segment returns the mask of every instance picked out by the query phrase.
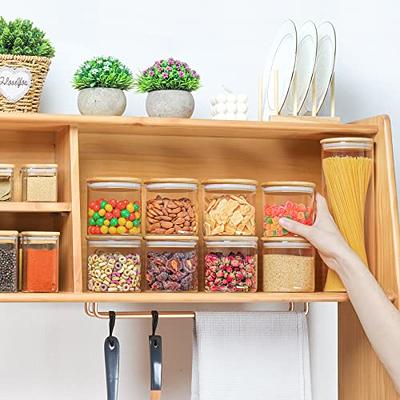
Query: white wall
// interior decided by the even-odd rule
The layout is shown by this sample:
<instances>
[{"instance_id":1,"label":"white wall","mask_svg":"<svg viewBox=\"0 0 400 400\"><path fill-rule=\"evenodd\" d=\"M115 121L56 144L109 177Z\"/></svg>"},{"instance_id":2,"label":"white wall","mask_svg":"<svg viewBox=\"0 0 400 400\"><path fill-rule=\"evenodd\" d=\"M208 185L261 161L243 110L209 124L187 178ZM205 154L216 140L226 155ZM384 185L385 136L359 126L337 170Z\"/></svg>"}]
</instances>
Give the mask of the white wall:
<instances>
[{"instance_id":1,"label":"white wall","mask_svg":"<svg viewBox=\"0 0 400 400\"><path fill-rule=\"evenodd\" d=\"M256 116L257 78L263 66L276 29L283 20L291 18L300 23L310 18L318 22L330 20L336 25L338 37L337 86L337 112L345 121L388 112L393 121L395 148L399 149L398 129L399 67L398 38L400 34L400 11L397 1L306 1L210 1L132 1L110 2L102 0L38 1L19 0L18 2L2 1L0 14L7 18L24 17L32 19L47 32L57 50L43 93L42 111L52 113L77 113L76 94L69 85L74 71L85 58L100 54L117 56L137 72L157 59L171 55L185 60L201 74L203 87L196 95L195 117L209 117L208 98L220 90L221 84L250 95L251 118ZM102 344L107 331L107 323L84 317L81 305L45 304L24 305L2 304L0 308L0 400L105 399ZM321 304L313 306L310 318L314 400L333 400L337 398L336 345L336 305ZM121 374L120 398L145 398L148 394L148 368L147 337L150 327L147 321L118 321L116 331L123 347ZM161 321L161 332L165 337L165 399L183 400L189 397L191 321ZM127 115L144 115L144 97L130 92ZM248 305L241 309L254 309Z\"/></svg>"}]
</instances>

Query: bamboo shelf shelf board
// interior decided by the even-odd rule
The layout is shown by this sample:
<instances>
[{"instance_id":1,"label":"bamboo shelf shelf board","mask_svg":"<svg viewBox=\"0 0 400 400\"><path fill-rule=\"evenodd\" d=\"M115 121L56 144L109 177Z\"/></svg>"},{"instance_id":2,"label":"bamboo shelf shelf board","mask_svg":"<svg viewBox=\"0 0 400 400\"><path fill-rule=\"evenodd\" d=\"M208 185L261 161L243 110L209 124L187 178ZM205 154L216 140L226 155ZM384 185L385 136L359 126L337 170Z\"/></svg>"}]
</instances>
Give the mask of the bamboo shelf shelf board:
<instances>
[{"instance_id":1,"label":"bamboo shelf shelf board","mask_svg":"<svg viewBox=\"0 0 400 400\"><path fill-rule=\"evenodd\" d=\"M59 202L55 203L47 202L0 202L0 212L25 213L62 213L71 211L71 203L67 202Z\"/></svg>"},{"instance_id":2,"label":"bamboo shelf shelf board","mask_svg":"<svg viewBox=\"0 0 400 400\"><path fill-rule=\"evenodd\" d=\"M319 139L339 135L354 136L352 135L373 136L377 131L376 126L369 124L322 123L294 123L243 121L219 121L203 119L170 119L139 117L106 117L71 115L27 114L20 114L17 119L13 113L0 113L0 130L27 130L33 133L41 133L51 131L56 132L70 126L76 127L80 133L107 134L123 134L162 136L199 137L263 139L283 138Z\"/></svg>"},{"instance_id":3,"label":"bamboo shelf shelf board","mask_svg":"<svg viewBox=\"0 0 400 400\"><path fill-rule=\"evenodd\" d=\"M344 302L348 300L347 293L326 293L322 292L308 293L214 293L140 293L93 293L85 292L83 293L56 293L52 294L44 293L0 293L0 302L115 302L132 303L155 304L167 303L171 304L194 303L205 303L209 304L214 303L222 304L241 303L294 302Z\"/></svg>"}]
</instances>

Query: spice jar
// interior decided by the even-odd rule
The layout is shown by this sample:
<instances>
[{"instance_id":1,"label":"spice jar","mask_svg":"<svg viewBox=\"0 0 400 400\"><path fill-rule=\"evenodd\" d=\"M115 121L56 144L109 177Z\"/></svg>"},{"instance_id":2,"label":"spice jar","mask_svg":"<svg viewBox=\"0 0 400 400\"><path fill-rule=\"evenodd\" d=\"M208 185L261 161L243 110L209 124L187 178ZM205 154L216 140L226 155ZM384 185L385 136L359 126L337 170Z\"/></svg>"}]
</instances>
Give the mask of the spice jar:
<instances>
[{"instance_id":1,"label":"spice jar","mask_svg":"<svg viewBox=\"0 0 400 400\"><path fill-rule=\"evenodd\" d=\"M198 260L197 247L198 237L192 236L148 236L145 238L146 244L146 291L153 291L179 292L183 291L198 291Z\"/></svg>"},{"instance_id":2,"label":"spice jar","mask_svg":"<svg viewBox=\"0 0 400 400\"><path fill-rule=\"evenodd\" d=\"M87 241L88 257L87 255L88 278L88 290L96 292L131 292L140 291L141 263L141 252L142 242L140 237L122 236L106 237L108 236L90 236Z\"/></svg>"},{"instance_id":3,"label":"spice jar","mask_svg":"<svg viewBox=\"0 0 400 400\"><path fill-rule=\"evenodd\" d=\"M146 197L146 233L150 235L196 235L198 231L198 182L196 179L178 178L162 179L152 179L145 181Z\"/></svg>"},{"instance_id":4,"label":"spice jar","mask_svg":"<svg viewBox=\"0 0 400 400\"><path fill-rule=\"evenodd\" d=\"M298 237L270 238L263 238L263 288L264 292L313 292L315 289L315 250L309 242L302 238Z\"/></svg>"},{"instance_id":5,"label":"spice jar","mask_svg":"<svg viewBox=\"0 0 400 400\"><path fill-rule=\"evenodd\" d=\"M269 237L293 236L293 234L284 229L279 223L279 219L283 217L288 218L307 225L312 225L314 221L315 211L315 203L316 185L311 182L287 181L280 181L276 182L267 182L262 184L263 194L263 218L264 236Z\"/></svg>"},{"instance_id":6,"label":"spice jar","mask_svg":"<svg viewBox=\"0 0 400 400\"><path fill-rule=\"evenodd\" d=\"M14 184L13 186L14 168L14 164L0 164L0 201L12 201L14 197L13 194L13 190Z\"/></svg>"},{"instance_id":7,"label":"spice jar","mask_svg":"<svg viewBox=\"0 0 400 400\"><path fill-rule=\"evenodd\" d=\"M257 237L239 237L205 237L204 273L205 275L205 291L210 292L255 292L257 289Z\"/></svg>"},{"instance_id":8,"label":"spice jar","mask_svg":"<svg viewBox=\"0 0 400 400\"><path fill-rule=\"evenodd\" d=\"M204 197L204 236L211 236L219 235L224 236L242 235L251 236L255 235L255 205L257 181L244 179L212 179L203 181Z\"/></svg>"},{"instance_id":9,"label":"spice jar","mask_svg":"<svg viewBox=\"0 0 400 400\"><path fill-rule=\"evenodd\" d=\"M59 281L59 232L21 232L22 261L22 292L41 292L45 293L54 292L58 292Z\"/></svg>"},{"instance_id":10,"label":"spice jar","mask_svg":"<svg viewBox=\"0 0 400 400\"><path fill-rule=\"evenodd\" d=\"M18 231L0 231L0 292L17 292L18 288Z\"/></svg>"},{"instance_id":11,"label":"spice jar","mask_svg":"<svg viewBox=\"0 0 400 400\"><path fill-rule=\"evenodd\" d=\"M137 178L121 177L100 177L87 179L88 217L88 234L91 235L138 235L141 231L141 180Z\"/></svg>"},{"instance_id":12,"label":"spice jar","mask_svg":"<svg viewBox=\"0 0 400 400\"><path fill-rule=\"evenodd\" d=\"M21 167L22 179L22 201L35 202L57 202L57 171L58 167L57 164L27 164Z\"/></svg>"}]
</instances>

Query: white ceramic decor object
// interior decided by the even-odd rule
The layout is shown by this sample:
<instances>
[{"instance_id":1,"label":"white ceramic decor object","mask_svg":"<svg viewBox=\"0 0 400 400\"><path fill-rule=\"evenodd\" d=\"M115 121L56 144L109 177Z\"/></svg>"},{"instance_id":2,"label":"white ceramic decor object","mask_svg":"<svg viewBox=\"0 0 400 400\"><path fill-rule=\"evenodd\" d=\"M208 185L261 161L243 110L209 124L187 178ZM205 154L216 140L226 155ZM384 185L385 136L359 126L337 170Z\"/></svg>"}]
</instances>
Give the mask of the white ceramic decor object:
<instances>
[{"instance_id":1,"label":"white ceramic decor object","mask_svg":"<svg viewBox=\"0 0 400 400\"><path fill-rule=\"evenodd\" d=\"M263 106L263 119L267 119L269 116L280 112L287 97L291 83L293 78L296 59L297 47L297 33L295 25L292 20L287 20L280 28L272 46L272 51L266 65L263 76L263 97L265 100ZM277 96L275 96L275 87L278 86Z\"/></svg>"},{"instance_id":2,"label":"white ceramic decor object","mask_svg":"<svg viewBox=\"0 0 400 400\"><path fill-rule=\"evenodd\" d=\"M310 90L309 90L305 101L300 111L301 116L312 112L312 96L313 90L312 86L314 85L314 88L316 100L316 105L315 112L318 113L321 108L328 91L329 87L334 71L336 52L336 36L334 26L329 22L325 22L318 26L318 46L316 62L314 76L312 80Z\"/></svg>"},{"instance_id":3,"label":"white ceramic decor object","mask_svg":"<svg viewBox=\"0 0 400 400\"><path fill-rule=\"evenodd\" d=\"M236 95L226 90L225 89L226 93L222 93L210 99L211 107L211 113L212 119L221 120L247 120L248 103L248 98L245 94L240 94Z\"/></svg>"},{"instance_id":4,"label":"white ceramic decor object","mask_svg":"<svg viewBox=\"0 0 400 400\"><path fill-rule=\"evenodd\" d=\"M318 41L316 25L311 21L307 21L300 29L298 35L297 55L296 59L294 77L291 84L288 95L281 111L281 114L286 115L297 115L303 104L310 88L315 68L317 53L317 47Z\"/></svg>"}]
</instances>

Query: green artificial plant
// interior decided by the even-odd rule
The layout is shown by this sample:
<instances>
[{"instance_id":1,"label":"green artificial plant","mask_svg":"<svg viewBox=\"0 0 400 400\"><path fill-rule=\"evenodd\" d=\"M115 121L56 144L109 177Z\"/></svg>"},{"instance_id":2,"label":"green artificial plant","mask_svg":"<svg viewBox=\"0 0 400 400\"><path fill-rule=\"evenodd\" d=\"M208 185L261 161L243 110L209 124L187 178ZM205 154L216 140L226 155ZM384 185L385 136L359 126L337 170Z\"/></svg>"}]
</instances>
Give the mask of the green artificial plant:
<instances>
[{"instance_id":1,"label":"green artificial plant","mask_svg":"<svg viewBox=\"0 0 400 400\"><path fill-rule=\"evenodd\" d=\"M195 91L200 87L200 75L189 67L187 63L171 58L156 61L156 62L137 76L134 84L137 91L143 93L159 90L172 90Z\"/></svg>"},{"instance_id":2,"label":"green artificial plant","mask_svg":"<svg viewBox=\"0 0 400 400\"><path fill-rule=\"evenodd\" d=\"M97 87L108 88L114 88L124 90L132 89L133 83L133 77L131 71L117 59L112 57L102 57L100 56L84 62L75 73L72 82L74 88L79 90L87 88L93 88Z\"/></svg>"},{"instance_id":3,"label":"green artificial plant","mask_svg":"<svg viewBox=\"0 0 400 400\"><path fill-rule=\"evenodd\" d=\"M33 56L46 57L50 58L54 56L55 50L48 39L45 37L45 33L36 27L33 26L33 22L29 20L18 19L8 22L2 17L0 17L0 54Z\"/></svg>"}]
</instances>

